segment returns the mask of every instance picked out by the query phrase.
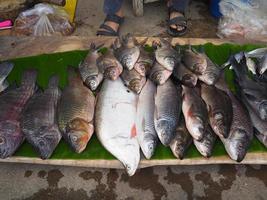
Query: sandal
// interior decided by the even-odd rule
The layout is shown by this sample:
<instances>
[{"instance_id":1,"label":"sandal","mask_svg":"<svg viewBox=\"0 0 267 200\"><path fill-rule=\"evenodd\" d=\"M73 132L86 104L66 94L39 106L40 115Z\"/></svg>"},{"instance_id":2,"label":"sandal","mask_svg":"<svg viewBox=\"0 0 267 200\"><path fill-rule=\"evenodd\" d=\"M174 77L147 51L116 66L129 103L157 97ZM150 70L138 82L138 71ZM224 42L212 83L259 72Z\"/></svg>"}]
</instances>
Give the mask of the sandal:
<instances>
[{"instance_id":1,"label":"sandal","mask_svg":"<svg viewBox=\"0 0 267 200\"><path fill-rule=\"evenodd\" d=\"M168 28L167 30L168 34L169 34L174 37L181 36L185 34L187 30L187 18L186 20L185 16L178 16L176 17L175 17L171 19L169 19L167 25L168 23ZM171 6L168 8L169 12L169 17L172 12L177 12L181 13L181 12L177 10L172 6ZM179 30L176 29L178 28L172 28L171 25L174 25L183 27L183 29L179 31ZM182 13L183 15L185 14L183 13Z\"/></svg>"},{"instance_id":2,"label":"sandal","mask_svg":"<svg viewBox=\"0 0 267 200\"><path fill-rule=\"evenodd\" d=\"M113 14L115 15L107 15L105 19L103 24L100 25L100 29L104 29L102 30L97 31L97 36L101 35L104 36L119 36L119 27L118 30L116 31L112 28L104 23L108 21L110 22L114 22L120 25L123 23L124 19L124 17L120 17L120 16Z\"/></svg>"}]
</instances>

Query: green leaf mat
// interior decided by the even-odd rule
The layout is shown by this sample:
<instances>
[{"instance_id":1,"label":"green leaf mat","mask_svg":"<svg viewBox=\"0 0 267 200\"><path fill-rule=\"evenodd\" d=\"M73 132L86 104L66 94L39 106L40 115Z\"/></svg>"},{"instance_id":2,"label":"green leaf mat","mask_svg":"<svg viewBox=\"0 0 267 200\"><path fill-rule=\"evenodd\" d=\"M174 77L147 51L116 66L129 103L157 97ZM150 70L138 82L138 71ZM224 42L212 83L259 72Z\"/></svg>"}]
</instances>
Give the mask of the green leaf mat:
<instances>
[{"instance_id":1,"label":"green leaf mat","mask_svg":"<svg viewBox=\"0 0 267 200\"><path fill-rule=\"evenodd\" d=\"M69 52L50 54L45 54L31 57L19 58L11 60L15 65L15 67L8 78L10 83L16 82L18 84L20 83L21 75L24 70L30 68L34 68L38 70L38 75L37 82L40 87L46 88L50 76L57 73L60 77L60 87L63 88L67 83L67 75L66 70L69 65L77 67L82 60L84 59L88 52L89 51L73 51ZM105 150L98 140L95 134L90 141L85 151L80 154L75 153L68 147L66 143L62 140L56 149L53 155L50 159L105 159L110 160L115 159L109 152ZM204 47L205 51L212 61L220 65L227 61L227 60L231 54L236 53L243 50L247 51L263 46L255 45L233 45L231 44L215 45L208 43L202 46L195 46L195 48L199 48ZM15 156L30 157L38 157L37 153L33 149L26 141L25 141L15 154ZM171 150L159 144L152 159L176 159L172 154ZM248 152L267 152L267 150L255 137ZM213 152L213 156L227 155L223 145L220 141L217 141ZM227 82L232 90L235 90L233 79L234 76L232 71L227 69L225 74ZM196 149L192 144L186 155L186 158L194 158L201 157L200 153Z\"/></svg>"}]
</instances>

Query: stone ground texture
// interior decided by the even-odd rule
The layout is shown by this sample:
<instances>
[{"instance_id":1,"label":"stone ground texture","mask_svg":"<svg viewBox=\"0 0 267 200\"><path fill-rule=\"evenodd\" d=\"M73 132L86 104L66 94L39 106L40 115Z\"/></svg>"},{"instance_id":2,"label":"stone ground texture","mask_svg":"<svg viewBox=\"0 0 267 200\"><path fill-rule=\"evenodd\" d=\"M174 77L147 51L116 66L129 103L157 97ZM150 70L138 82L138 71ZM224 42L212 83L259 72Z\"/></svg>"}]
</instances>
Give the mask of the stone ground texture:
<instances>
[{"instance_id":1,"label":"stone ground texture","mask_svg":"<svg viewBox=\"0 0 267 200\"><path fill-rule=\"evenodd\" d=\"M267 167L258 165L218 165L196 166L174 166L170 167L166 166L149 168L138 170L136 174L132 177L128 177L124 170L104 169L69 167L49 166L22 164L8 164L0 163L0 200L50 200L54 199L61 200L68 200L79 199L77 200L98 199L108 200L117 199L126 199L128 200L139 199L151 200L156 199L177 199L181 200L186 199L209 199L214 200L221 199L250 200L254 199L259 200L267 199ZM122 33L130 32L138 36L168 36L165 30L167 15L166 7L164 2L158 2L145 5L145 16L137 18L133 16L130 1L126 1L123 7L126 14L126 19L122 29ZM76 22L77 28L74 35L83 36L94 36L99 25L103 20L105 16L101 13L103 1L83 0L79 0L76 17ZM206 5L201 1L194 1L186 13L189 19L189 33L184 37L195 37L212 38L216 37L216 29L217 21L210 16Z\"/></svg>"}]
</instances>

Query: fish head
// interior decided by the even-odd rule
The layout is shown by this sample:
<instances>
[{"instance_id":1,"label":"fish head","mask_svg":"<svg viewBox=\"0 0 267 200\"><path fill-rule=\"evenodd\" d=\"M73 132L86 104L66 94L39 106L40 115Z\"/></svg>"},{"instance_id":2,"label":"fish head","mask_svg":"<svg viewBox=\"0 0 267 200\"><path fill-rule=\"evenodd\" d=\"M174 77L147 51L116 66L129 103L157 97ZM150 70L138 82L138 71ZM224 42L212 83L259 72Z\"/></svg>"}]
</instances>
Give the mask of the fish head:
<instances>
[{"instance_id":1,"label":"fish head","mask_svg":"<svg viewBox=\"0 0 267 200\"><path fill-rule=\"evenodd\" d=\"M104 77L108 78L112 80L116 80L118 78L122 71L121 71L119 67L113 66L111 66L107 68L104 73Z\"/></svg>"},{"instance_id":2,"label":"fish head","mask_svg":"<svg viewBox=\"0 0 267 200\"><path fill-rule=\"evenodd\" d=\"M146 135L144 139L144 143L145 143L142 148L142 151L144 155L147 158L145 159L150 159L153 155L157 145L157 141L158 142L156 137L148 132L148 131L145 130L145 135Z\"/></svg>"},{"instance_id":3,"label":"fish head","mask_svg":"<svg viewBox=\"0 0 267 200\"><path fill-rule=\"evenodd\" d=\"M38 152L41 158L42 159L46 159L50 157L60 140L61 138L61 134L59 130L57 125L54 125L50 126L41 126L36 135L38 137L31 137L31 139L35 145L34 145Z\"/></svg>"},{"instance_id":4,"label":"fish head","mask_svg":"<svg viewBox=\"0 0 267 200\"><path fill-rule=\"evenodd\" d=\"M129 33L127 34L126 35L122 37L122 41L123 45L129 47L127 48L131 48L135 46L137 42L135 38L132 34Z\"/></svg>"},{"instance_id":5,"label":"fish head","mask_svg":"<svg viewBox=\"0 0 267 200\"><path fill-rule=\"evenodd\" d=\"M206 129L205 122L202 118L203 117L195 116L194 117L190 117L188 120L188 124L187 126L190 131L190 132L194 138L194 139L199 140L201 140L202 139Z\"/></svg>"},{"instance_id":6,"label":"fish head","mask_svg":"<svg viewBox=\"0 0 267 200\"><path fill-rule=\"evenodd\" d=\"M161 85L167 81L170 76L172 72L171 72L167 70L158 70L154 72L153 72L151 76L151 78L156 84Z\"/></svg>"},{"instance_id":7,"label":"fish head","mask_svg":"<svg viewBox=\"0 0 267 200\"><path fill-rule=\"evenodd\" d=\"M138 94L140 93L142 89L145 84L145 79L140 78L142 79L134 78L136 79L132 79L129 83L129 89L130 89Z\"/></svg>"},{"instance_id":8,"label":"fish head","mask_svg":"<svg viewBox=\"0 0 267 200\"><path fill-rule=\"evenodd\" d=\"M94 129L92 125L84 120L79 118L77 118L68 123L66 130L67 140L70 145L75 152L80 153L86 148L87 144L91 137L93 133Z\"/></svg>"},{"instance_id":9,"label":"fish head","mask_svg":"<svg viewBox=\"0 0 267 200\"><path fill-rule=\"evenodd\" d=\"M173 146L173 150L175 154L175 156L182 160L184 157L186 149L184 145L182 140L177 140L173 141L176 142L172 144Z\"/></svg>"},{"instance_id":10,"label":"fish head","mask_svg":"<svg viewBox=\"0 0 267 200\"><path fill-rule=\"evenodd\" d=\"M134 68L140 75L145 76L147 72L146 73L146 69L149 67L146 67L147 64L143 62L137 62L134 67Z\"/></svg>"},{"instance_id":11,"label":"fish head","mask_svg":"<svg viewBox=\"0 0 267 200\"><path fill-rule=\"evenodd\" d=\"M94 91L95 90L96 90L99 84L99 80L97 76L91 76L87 78L86 77L85 83L90 89Z\"/></svg>"},{"instance_id":12,"label":"fish head","mask_svg":"<svg viewBox=\"0 0 267 200\"><path fill-rule=\"evenodd\" d=\"M182 83L188 86L189 87L195 87L197 83L198 79L197 76L196 76L192 74L185 74L182 78Z\"/></svg>"},{"instance_id":13,"label":"fish head","mask_svg":"<svg viewBox=\"0 0 267 200\"><path fill-rule=\"evenodd\" d=\"M211 123L213 127L215 133L219 135L221 137L227 138L229 134L229 130L230 124L227 129L227 126L223 113L219 112L215 113L214 112L213 119L212 121L211 119Z\"/></svg>"},{"instance_id":14,"label":"fish head","mask_svg":"<svg viewBox=\"0 0 267 200\"><path fill-rule=\"evenodd\" d=\"M216 82L218 78L218 74L211 72L203 72L206 74L201 77L203 77L203 81L207 84L210 85L214 85Z\"/></svg>"},{"instance_id":15,"label":"fish head","mask_svg":"<svg viewBox=\"0 0 267 200\"><path fill-rule=\"evenodd\" d=\"M0 158L4 159L12 155L16 150L22 142L24 138L20 128L19 122L15 121L2 121L0 124Z\"/></svg>"},{"instance_id":16,"label":"fish head","mask_svg":"<svg viewBox=\"0 0 267 200\"><path fill-rule=\"evenodd\" d=\"M175 132L175 128L173 120L165 119L160 119L156 121L155 128L158 134L158 136L160 140L163 145L168 146L171 142L174 137Z\"/></svg>"},{"instance_id":17,"label":"fish head","mask_svg":"<svg viewBox=\"0 0 267 200\"><path fill-rule=\"evenodd\" d=\"M267 119L267 101L264 101L260 103L259 107L260 117L261 119L266 121Z\"/></svg>"}]
</instances>

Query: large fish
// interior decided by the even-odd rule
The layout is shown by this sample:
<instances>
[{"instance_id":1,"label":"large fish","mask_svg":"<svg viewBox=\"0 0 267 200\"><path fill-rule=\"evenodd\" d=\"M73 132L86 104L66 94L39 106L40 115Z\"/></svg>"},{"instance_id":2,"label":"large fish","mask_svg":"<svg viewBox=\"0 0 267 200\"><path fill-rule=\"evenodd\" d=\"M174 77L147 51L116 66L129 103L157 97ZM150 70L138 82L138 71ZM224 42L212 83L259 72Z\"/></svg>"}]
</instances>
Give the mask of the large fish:
<instances>
[{"instance_id":1,"label":"large fish","mask_svg":"<svg viewBox=\"0 0 267 200\"><path fill-rule=\"evenodd\" d=\"M131 34L127 34L127 35L121 37L119 41L119 39L116 39L113 45L114 53L116 57L120 62L125 69L132 70L140 55L140 50L138 46L135 44L137 43L135 39Z\"/></svg>"},{"instance_id":2,"label":"large fish","mask_svg":"<svg viewBox=\"0 0 267 200\"><path fill-rule=\"evenodd\" d=\"M137 61L134 66L134 68L140 75L144 76L148 75L152 67L153 63L153 57L150 52L145 51L144 47L140 47L140 55Z\"/></svg>"},{"instance_id":3,"label":"large fish","mask_svg":"<svg viewBox=\"0 0 267 200\"><path fill-rule=\"evenodd\" d=\"M202 155L207 158L211 157L213 148L217 138L216 134L213 131L210 126L208 126L205 133L203 138L202 139L198 141L194 139L193 141L195 146L200 153Z\"/></svg>"},{"instance_id":4,"label":"large fish","mask_svg":"<svg viewBox=\"0 0 267 200\"><path fill-rule=\"evenodd\" d=\"M206 128L208 124L208 114L205 103L198 94L195 88L191 88L184 86L183 87L182 97L183 96L182 110L185 118L186 126L189 132L195 140L200 140L203 138L206 131Z\"/></svg>"},{"instance_id":5,"label":"large fish","mask_svg":"<svg viewBox=\"0 0 267 200\"><path fill-rule=\"evenodd\" d=\"M208 114L210 125L213 130L218 136L226 138L228 137L232 121L233 112L232 108L232 104L230 99L226 93L216 88L217 87L207 85L203 83L202 85L201 83L201 96L207 106Z\"/></svg>"},{"instance_id":6,"label":"large fish","mask_svg":"<svg viewBox=\"0 0 267 200\"><path fill-rule=\"evenodd\" d=\"M160 140L163 145L168 146L171 142L172 140L175 136L176 128L178 124L181 111L181 86L177 87L173 84L171 80L168 80L165 84L157 86L157 90L155 96L155 111L154 118L155 128L157 133Z\"/></svg>"},{"instance_id":7,"label":"large fish","mask_svg":"<svg viewBox=\"0 0 267 200\"><path fill-rule=\"evenodd\" d=\"M33 94L35 90L36 85L35 85L37 74L37 72L33 70L29 70L23 73L21 84L20 87L10 90L4 93L0 97L0 158L6 158L14 154L14 153L24 140L24 136L21 129L20 119L22 111L28 101Z\"/></svg>"},{"instance_id":8,"label":"large fish","mask_svg":"<svg viewBox=\"0 0 267 200\"><path fill-rule=\"evenodd\" d=\"M138 166L140 159L140 154L139 145L136 136L136 124L135 126L137 103L137 95L127 89L120 78L115 81L105 80L103 84L97 100L96 109L95 119L96 133L100 141L105 148L113 155L119 160L120 160L126 169L128 174L131 176L134 174Z\"/></svg>"},{"instance_id":9,"label":"large fish","mask_svg":"<svg viewBox=\"0 0 267 200\"><path fill-rule=\"evenodd\" d=\"M223 143L228 154L231 158L232 159L241 162L244 158L251 142L253 138L253 127L248 114L244 107L242 105L236 98L228 88L222 75L216 86L226 92L228 96L229 96L232 102L233 114L232 124L230 130L230 132L228 138L226 138L220 137L220 138Z\"/></svg>"},{"instance_id":10,"label":"large fish","mask_svg":"<svg viewBox=\"0 0 267 200\"><path fill-rule=\"evenodd\" d=\"M14 66L14 64L9 62L4 62L0 64L0 93L4 91L9 85L6 79L12 70Z\"/></svg>"},{"instance_id":11,"label":"large fish","mask_svg":"<svg viewBox=\"0 0 267 200\"><path fill-rule=\"evenodd\" d=\"M150 159L154 153L155 150L157 145L158 139L154 124L154 117L155 103L154 96L156 92L156 86L149 80L148 79L139 96L138 100L136 121L137 137L138 141L144 155L147 159Z\"/></svg>"},{"instance_id":12,"label":"large fish","mask_svg":"<svg viewBox=\"0 0 267 200\"><path fill-rule=\"evenodd\" d=\"M172 73L173 72L166 69L156 61L155 61L151 70L149 74L149 79L153 81L155 84L160 85L164 84L169 78L171 75Z\"/></svg>"},{"instance_id":13,"label":"large fish","mask_svg":"<svg viewBox=\"0 0 267 200\"><path fill-rule=\"evenodd\" d=\"M184 64L180 62L175 67L173 71L173 76L177 79L184 85L188 86L189 87L195 87L197 83L198 79L197 75L184 66Z\"/></svg>"},{"instance_id":14,"label":"large fish","mask_svg":"<svg viewBox=\"0 0 267 200\"><path fill-rule=\"evenodd\" d=\"M61 96L61 92L58 87L58 76L54 76L50 79L48 87L44 92L40 91L34 94L32 98L29 101L26 107L23 112L21 122L22 130L25 136L27 141L34 147L39 154L42 159L46 159L50 157L61 139L61 134L58 127L57 123L56 114L57 104Z\"/></svg>"},{"instance_id":15,"label":"large fish","mask_svg":"<svg viewBox=\"0 0 267 200\"><path fill-rule=\"evenodd\" d=\"M185 124L184 118L182 117L176 129L175 137L174 138L170 144L170 147L172 151L173 155L179 159L183 159L185 155L186 152L192 143L192 137L188 131Z\"/></svg>"},{"instance_id":16,"label":"large fish","mask_svg":"<svg viewBox=\"0 0 267 200\"><path fill-rule=\"evenodd\" d=\"M59 127L63 137L65 140L75 152L80 153L85 149L94 131L93 120L94 116L95 98L92 92L85 86L84 86L82 81L78 74L71 67L68 70L69 81L68 85L63 90L61 99L58 105L58 121Z\"/></svg>"},{"instance_id":17,"label":"large fish","mask_svg":"<svg viewBox=\"0 0 267 200\"><path fill-rule=\"evenodd\" d=\"M237 60L233 57L232 56L231 63L231 64L235 72L237 77L238 83L241 89L241 95L249 104L258 115L263 120L267 121L267 94L265 86L258 82L252 80L248 78L247 74L247 70L246 61L245 57L242 58L238 64Z\"/></svg>"},{"instance_id":18,"label":"large fish","mask_svg":"<svg viewBox=\"0 0 267 200\"><path fill-rule=\"evenodd\" d=\"M94 43L92 43L90 49L90 51L83 62L79 65L79 69L80 71L81 77L86 86L88 86L92 91L96 90L100 83L102 82L103 78L103 73L100 72L96 63L97 60L100 56L98 52L98 51L100 47L96 47Z\"/></svg>"},{"instance_id":19,"label":"large fish","mask_svg":"<svg viewBox=\"0 0 267 200\"><path fill-rule=\"evenodd\" d=\"M138 73L135 69L130 70L126 70L126 69L122 72L121 77L126 86L131 90L138 94L140 93L146 82L146 77L143 76Z\"/></svg>"},{"instance_id":20,"label":"large fish","mask_svg":"<svg viewBox=\"0 0 267 200\"><path fill-rule=\"evenodd\" d=\"M180 62L181 58L180 57L179 52L172 47L171 43L164 39L160 39L160 42L158 46L157 44L157 48L155 52L155 57L158 63L164 67L166 69L170 71L174 71L173 70L176 64Z\"/></svg>"},{"instance_id":21,"label":"large fish","mask_svg":"<svg viewBox=\"0 0 267 200\"><path fill-rule=\"evenodd\" d=\"M199 75L203 74L207 67L207 62L206 55L203 53L198 52L193 48L189 47L191 48L185 50L183 55L182 57L182 61L188 69L189 69L193 72Z\"/></svg>"},{"instance_id":22,"label":"large fish","mask_svg":"<svg viewBox=\"0 0 267 200\"><path fill-rule=\"evenodd\" d=\"M99 67L99 71L104 74L104 77L109 79L111 80L115 80L119 77L123 70L123 68L121 64L114 55L113 51L110 48L106 53L97 59L97 66Z\"/></svg>"}]
</instances>

